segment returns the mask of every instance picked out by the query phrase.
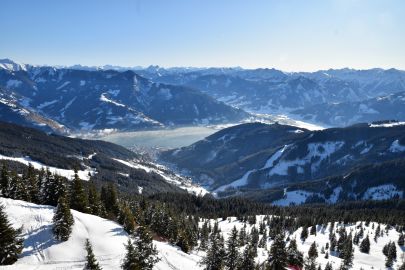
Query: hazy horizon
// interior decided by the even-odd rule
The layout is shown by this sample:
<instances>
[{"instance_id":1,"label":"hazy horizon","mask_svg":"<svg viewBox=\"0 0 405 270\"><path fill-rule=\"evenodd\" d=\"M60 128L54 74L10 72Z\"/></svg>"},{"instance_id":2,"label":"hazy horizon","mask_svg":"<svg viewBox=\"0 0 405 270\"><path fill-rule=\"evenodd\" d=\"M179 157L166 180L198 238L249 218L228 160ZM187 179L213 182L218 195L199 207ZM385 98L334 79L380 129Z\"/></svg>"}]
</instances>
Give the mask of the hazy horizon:
<instances>
[{"instance_id":1,"label":"hazy horizon","mask_svg":"<svg viewBox=\"0 0 405 270\"><path fill-rule=\"evenodd\" d=\"M158 65L162 67L215 67L274 68L285 71L310 71L346 68L360 69L381 68L386 69L393 68L405 70L405 18L402 13L405 8L405 2L400 0L320 0L298 1L257 0L248 2L240 0L231 1L197 0L188 1L180 0L167 1L161 0L138 1L124 0L111 2L106 0L71 1L29 0L5 0L0 2L0 33L3 39L0 45L0 51L6 57L19 62L37 65L56 65L71 66L77 64L88 66L115 65L124 67Z\"/></svg>"}]
</instances>

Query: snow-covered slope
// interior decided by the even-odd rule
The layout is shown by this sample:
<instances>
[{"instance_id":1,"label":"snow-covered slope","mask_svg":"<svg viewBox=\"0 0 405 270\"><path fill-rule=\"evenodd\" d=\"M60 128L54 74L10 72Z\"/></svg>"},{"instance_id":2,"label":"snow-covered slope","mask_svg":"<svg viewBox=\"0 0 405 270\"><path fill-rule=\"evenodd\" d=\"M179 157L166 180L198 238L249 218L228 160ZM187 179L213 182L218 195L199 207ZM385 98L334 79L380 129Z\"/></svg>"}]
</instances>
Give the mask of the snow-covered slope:
<instances>
[{"instance_id":1,"label":"snow-covered slope","mask_svg":"<svg viewBox=\"0 0 405 270\"><path fill-rule=\"evenodd\" d=\"M71 236L68 241L64 242L55 241L52 237L52 220L54 207L33 204L22 201L0 198L0 203L4 205L6 213L11 223L17 228L22 226L23 230L24 244L24 249L18 261L14 265L0 268L3 269L83 269L85 262L85 257L86 253L84 247L85 240L88 238L92 244L96 257L103 269L119 269L122 260L125 254L124 244L127 242L128 236L122 227L116 223L93 215L85 214L72 210L75 222ZM196 263L200 260L199 256L185 254L178 248L165 243L155 241L156 246L162 259L155 267L156 270L177 269L199 269Z\"/></svg>"},{"instance_id":2,"label":"snow-covered slope","mask_svg":"<svg viewBox=\"0 0 405 270\"><path fill-rule=\"evenodd\" d=\"M75 221L72 234L68 241L62 243L52 239L52 219L54 207L43 206L16 200L0 198L0 203L4 205L6 213L13 226L23 228L24 248L19 260L12 266L0 267L2 269L83 269L85 256L84 243L87 237L91 241L96 257L103 269L119 269L122 260L125 253L124 245L129 237L121 226L116 223L96 216L85 214L72 210ZM369 234L371 245L369 254L361 253L358 246L354 245L354 252L353 269L385 269L385 257L382 252L383 246L391 241L397 242L399 234L394 228L388 228L381 223L382 234L375 243L373 239L377 224L372 222L367 227L363 222L364 237ZM161 259L155 266L154 270L185 270L192 269L197 270L203 268L198 263L204 255L204 251L193 251L189 254L184 253L178 248L167 243L154 241ZM328 226L317 225L317 235L311 235L304 241L300 241L301 228L289 235L290 239L296 238L299 250L306 256L311 244L316 241L319 255L317 261L323 268L327 261L331 262L334 269L338 269L342 260L330 253L329 259L325 259L320 250L329 242L329 222ZM234 217L230 217L226 219L210 220L212 227L217 220L220 229L226 241L229 233L234 226L239 230L245 225ZM360 221L355 224L341 224L335 223L335 231L343 226L348 233L359 231ZM262 263L269 257L265 248L258 248L257 263ZM394 270L398 267L405 250L396 244L398 261L394 263ZM255 225L247 225L247 232L250 232L253 226L258 228L265 216L257 216ZM271 247L272 241L267 240L267 249ZM200 221L201 227L204 221Z\"/></svg>"}]
</instances>

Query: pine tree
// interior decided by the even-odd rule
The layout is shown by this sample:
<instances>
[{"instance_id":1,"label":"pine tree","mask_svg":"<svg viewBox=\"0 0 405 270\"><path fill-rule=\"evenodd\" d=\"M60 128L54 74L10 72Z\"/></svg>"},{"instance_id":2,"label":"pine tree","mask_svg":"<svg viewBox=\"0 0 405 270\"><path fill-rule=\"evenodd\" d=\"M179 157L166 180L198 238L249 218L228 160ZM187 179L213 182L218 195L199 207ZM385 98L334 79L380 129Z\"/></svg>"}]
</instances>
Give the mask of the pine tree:
<instances>
[{"instance_id":1,"label":"pine tree","mask_svg":"<svg viewBox=\"0 0 405 270\"><path fill-rule=\"evenodd\" d=\"M275 238L270 250L267 269L270 270L279 270L286 269L287 267L287 253L285 247L285 243L283 238L282 235L277 235Z\"/></svg>"},{"instance_id":2,"label":"pine tree","mask_svg":"<svg viewBox=\"0 0 405 270\"><path fill-rule=\"evenodd\" d=\"M316 225L312 225L314 226L311 226L310 233L310 235L316 235Z\"/></svg>"},{"instance_id":3,"label":"pine tree","mask_svg":"<svg viewBox=\"0 0 405 270\"><path fill-rule=\"evenodd\" d=\"M4 206L0 204L0 265L8 265L12 264L17 261L18 255L22 252L23 246L23 239L19 237L21 230L15 230L11 225L8 220L5 212L4 211Z\"/></svg>"},{"instance_id":4,"label":"pine tree","mask_svg":"<svg viewBox=\"0 0 405 270\"><path fill-rule=\"evenodd\" d=\"M84 270L101 270L101 268L98 263L93 252L92 246L89 240L90 239L86 239L85 245L86 253L87 251L86 260L87 260L85 265Z\"/></svg>"},{"instance_id":5,"label":"pine tree","mask_svg":"<svg viewBox=\"0 0 405 270\"><path fill-rule=\"evenodd\" d=\"M156 248L153 244L152 237L146 228L141 226L136 229L136 236L133 244L129 238L126 247L127 252L123 264L120 266L125 270L151 270L155 264L159 261Z\"/></svg>"},{"instance_id":6,"label":"pine tree","mask_svg":"<svg viewBox=\"0 0 405 270\"><path fill-rule=\"evenodd\" d=\"M390 242L388 245L388 252L387 256L386 265L387 267L391 267L393 265L393 261L396 260L397 256L396 245L395 247L395 242Z\"/></svg>"},{"instance_id":7,"label":"pine tree","mask_svg":"<svg viewBox=\"0 0 405 270\"><path fill-rule=\"evenodd\" d=\"M362 241L360 245L360 251L363 253L369 253L370 249L370 242L368 234Z\"/></svg>"},{"instance_id":8,"label":"pine tree","mask_svg":"<svg viewBox=\"0 0 405 270\"><path fill-rule=\"evenodd\" d=\"M296 240L294 239L292 239L289 244L288 248L287 249L287 261L289 266L295 266L301 268L302 268L303 264L303 254L298 250Z\"/></svg>"},{"instance_id":9,"label":"pine tree","mask_svg":"<svg viewBox=\"0 0 405 270\"><path fill-rule=\"evenodd\" d=\"M209 222L205 221L202 226L200 234L200 247L198 247L202 250L206 250L208 245L209 235L208 223Z\"/></svg>"},{"instance_id":10,"label":"pine tree","mask_svg":"<svg viewBox=\"0 0 405 270\"><path fill-rule=\"evenodd\" d=\"M1 195L6 198L10 197L10 181L8 169L6 163L4 162L2 166L2 168L0 178L0 185Z\"/></svg>"},{"instance_id":11,"label":"pine tree","mask_svg":"<svg viewBox=\"0 0 405 270\"><path fill-rule=\"evenodd\" d=\"M252 247L252 251L255 258L257 255L257 251L259 239L259 232L254 226L251 231L250 238L250 246Z\"/></svg>"},{"instance_id":12,"label":"pine tree","mask_svg":"<svg viewBox=\"0 0 405 270\"><path fill-rule=\"evenodd\" d=\"M204 256L200 262L200 264L205 267L203 268L206 270L218 270L223 269L224 263L225 252L223 244L223 242L220 237L218 233L213 232L210 238L210 245L208 249L205 258Z\"/></svg>"},{"instance_id":13,"label":"pine tree","mask_svg":"<svg viewBox=\"0 0 405 270\"><path fill-rule=\"evenodd\" d=\"M235 225L229 234L229 237L227 241L227 246L225 258L225 264L224 262L225 267L229 270L235 270L237 267L237 263L239 259L238 242L238 232Z\"/></svg>"},{"instance_id":14,"label":"pine tree","mask_svg":"<svg viewBox=\"0 0 405 270\"><path fill-rule=\"evenodd\" d=\"M255 268L255 258L253 248L251 245L247 245L245 248L241 258L237 269L240 270L254 270Z\"/></svg>"},{"instance_id":15,"label":"pine tree","mask_svg":"<svg viewBox=\"0 0 405 270\"><path fill-rule=\"evenodd\" d=\"M71 182L70 191L70 207L75 210L85 213L89 212L88 211L88 204L87 197L82 184L82 180L79 179L78 175L76 169L73 181Z\"/></svg>"},{"instance_id":16,"label":"pine tree","mask_svg":"<svg viewBox=\"0 0 405 270\"><path fill-rule=\"evenodd\" d=\"M330 262L326 262L328 263L326 264L324 270L333 270L332 264Z\"/></svg>"},{"instance_id":17,"label":"pine tree","mask_svg":"<svg viewBox=\"0 0 405 270\"><path fill-rule=\"evenodd\" d=\"M300 237L300 239L304 242L308 236L308 228L304 226L302 229Z\"/></svg>"},{"instance_id":18,"label":"pine tree","mask_svg":"<svg viewBox=\"0 0 405 270\"><path fill-rule=\"evenodd\" d=\"M29 194L28 192L26 183L24 183L22 178L19 176L17 174L14 170L11 174L11 177L12 179L10 183L10 198L14 199L19 200L29 201Z\"/></svg>"},{"instance_id":19,"label":"pine tree","mask_svg":"<svg viewBox=\"0 0 405 270\"><path fill-rule=\"evenodd\" d=\"M118 219L118 222L123 226L125 230L128 234L132 234L134 232L135 228L135 222L133 214L129 206L125 205L121 207Z\"/></svg>"},{"instance_id":20,"label":"pine tree","mask_svg":"<svg viewBox=\"0 0 405 270\"><path fill-rule=\"evenodd\" d=\"M74 223L74 219L71 213L68 205L66 202L65 197L61 196L58 201L58 205L57 205L53 219L54 225L52 230L53 230L54 237L58 240L63 241L67 241L69 238L72 230L72 226Z\"/></svg>"},{"instance_id":21,"label":"pine tree","mask_svg":"<svg viewBox=\"0 0 405 270\"><path fill-rule=\"evenodd\" d=\"M267 242L267 231L265 228L262 232L262 234L263 234L261 239L260 239L258 247L262 248L266 248Z\"/></svg>"},{"instance_id":22,"label":"pine tree","mask_svg":"<svg viewBox=\"0 0 405 270\"><path fill-rule=\"evenodd\" d=\"M310 247L310 248L308 252L308 256L310 259L314 259L314 260L318 257L318 253L316 245L316 242L313 242Z\"/></svg>"},{"instance_id":23,"label":"pine tree","mask_svg":"<svg viewBox=\"0 0 405 270\"><path fill-rule=\"evenodd\" d=\"M317 267L316 260L313 258L306 257L304 264L304 269L307 270L317 270Z\"/></svg>"},{"instance_id":24,"label":"pine tree","mask_svg":"<svg viewBox=\"0 0 405 270\"><path fill-rule=\"evenodd\" d=\"M346 241L345 242L343 252L342 251L343 264L346 268L350 268L353 265L354 251L351 237L348 237Z\"/></svg>"},{"instance_id":25,"label":"pine tree","mask_svg":"<svg viewBox=\"0 0 405 270\"><path fill-rule=\"evenodd\" d=\"M244 224L244 225L241 229L239 233L239 246L244 246L246 243L247 239L246 224Z\"/></svg>"},{"instance_id":26,"label":"pine tree","mask_svg":"<svg viewBox=\"0 0 405 270\"><path fill-rule=\"evenodd\" d=\"M405 260L400 267L399 266L398 270L405 270Z\"/></svg>"},{"instance_id":27,"label":"pine tree","mask_svg":"<svg viewBox=\"0 0 405 270\"><path fill-rule=\"evenodd\" d=\"M29 165L24 176L25 183L27 184L28 188L28 195L30 202L36 203L40 203L40 188L38 179L35 173L34 167L33 167L30 162Z\"/></svg>"},{"instance_id":28,"label":"pine tree","mask_svg":"<svg viewBox=\"0 0 405 270\"><path fill-rule=\"evenodd\" d=\"M117 190L114 184L110 183L107 185L102 187L101 191L101 195L100 198L103 204L105 209L106 209L108 218L113 220L118 216L119 210L118 199L118 195Z\"/></svg>"},{"instance_id":29,"label":"pine tree","mask_svg":"<svg viewBox=\"0 0 405 270\"><path fill-rule=\"evenodd\" d=\"M403 233L401 233L398 239L398 242L397 242L399 246L404 246L405 244L405 237Z\"/></svg>"},{"instance_id":30,"label":"pine tree","mask_svg":"<svg viewBox=\"0 0 405 270\"><path fill-rule=\"evenodd\" d=\"M47 169L44 176L43 184L42 199L41 198L42 204L52 205L50 206L56 206L60 197L65 196L66 196L66 186L65 181L61 176L55 175L54 175Z\"/></svg>"},{"instance_id":31,"label":"pine tree","mask_svg":"<svg viewBox=\"0 0 405 270\"><path fill-rule=\"evenodd\" d=\"M89 212L94 215L102 216L103 214L103 209L99 194L97 191L96 187L92 181L89 185L88 194L88 200Z\"/></svg>"}]
</instances>

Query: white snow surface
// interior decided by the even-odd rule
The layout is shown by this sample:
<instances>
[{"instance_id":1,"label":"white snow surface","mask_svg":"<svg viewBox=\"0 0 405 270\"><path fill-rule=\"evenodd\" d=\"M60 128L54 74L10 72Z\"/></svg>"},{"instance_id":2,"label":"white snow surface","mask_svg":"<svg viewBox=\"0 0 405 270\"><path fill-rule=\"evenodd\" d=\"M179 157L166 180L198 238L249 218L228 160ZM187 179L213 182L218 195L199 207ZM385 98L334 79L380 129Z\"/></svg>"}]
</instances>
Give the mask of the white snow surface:
<instances>
[{"instance_id":1,"label":"white snow surface","mask_svg":"<svg viewBox=\"0 0 405 270\"><path fill-rule=\"evenodd\" d=\"M387 184L385 185L381 185L374 187L368 188L364 194L363 197L364 200L383 200L390 199L396 196L398 196L403 199L403 191L399 190L397 190L396 186L392 184Z\"/></svg>"},{"instance_id":2,"label":"white snow surface","mask_svg":"<svg viewBox=\"0 0 405 270\"><path fill-rule=\"evenodd\" d=\"M24 240L24 249L19 259L14 265L8 266L0 266L0 269L17 269L21 270L36 269L42 270L53 269L84 269L86 251L84 249L85 240L88 238L92 245L95 256L103 269L119 269L125 254L125 249L124 245L128 239L128 235L120 225L115 222L95 216L71 210L75 221L71 235L68 241L64 242L60 242L53 239L52 234L52 220L54 212L54 207L34 204L22 201L0 198L0 204L5 205L5 211L12 225L16 228L22 227L22 233ZM159 253L161 261L155 265L154 270L162 270L201 269L197 264L201 256L185 254L178 248L167 243L154 241Z\"/></svg>"},{"instance_id":3,"label":"white snow surface","mask_svg":"<svg viewBox=\"0 0 405 270\"><path fill-rule=\"evenodd\" d=\"M153 172L161 176L164 180L185 190L190 193L203 196L208 192L206 189L193 183L190 179L186 179L176 174L172 173L168 173L167 168L162 165L151 163L149 167L147 163L141 164L137 160L127 161L119 159L114 158L112 159L129 167L143 170L147 172Z\"/></svg>"},{"instance_id":4,"label":"white snow surface","mask_svg":"<svg viewBox=\"0 0 405 270\"><path fill-rule=\"evenodd\" d=\"M32 160L29 156L23 157L11 157L5 156L0 154L0 160L8 160L18 162L27 165L27 167L30 163L34 168L39 170L43 168L45 169L47 168L51 172L67 178L69 179L73 179L74 177L74 170L63 169L45 165L37 161ZM83 180L88 180L90 179L89 174L90 172L90 175L94 175L96 173L95 169L89 168L85 169L87 170L79 170L78 173L79 178Z\"/></svg>"},{"instance_id":5,"label":"white snow surface","mask_svg":"<svg viewBox=\"0 0 405 270\"><path fill-rule=\"evenodd\" d=\"M368 126L373 127L393 127L398 126L405 125L405 122L392 122L390 123L375 124L371 124Z\"/></svg>"},{"instance_id":6,"label":"white snow surface","mask_svg":"<svg viewBox=\"0 0 405 270\"><path fill-rule=\"evenodd\" d=\"M311 195L313 194L313 193L301 190L296 190L294 191L289 191L285 192L284 196L285 197L281 199L273 202L272 204L280 206L282 206L297 205L305 203L306 199Z\"/></svg>"},{"instance_id":7,"label":"white snow surface","mask_svg":"<svg viewBox=\"0 0 405 270\"><path fill-rule=\"evenodd\" d=\"M33 204L22 201L0 198L0 204L5 205L5 211L12 225L16 228L22 227L24 240L24 250L16 264L9 266L0 266L0 269L37 269L41 270L54 269L83 269L85 262L84 242L88 238L92 244L96 258L103 269L119 269L125 253L124 245L129 237L121 226L114 222L93 215L85 214L72 210L75 222L72 234L67 242L59 242L52 239L52 220L54 207ZM382 236L378 238L377 243L373 241L376 223L371 222L368 227L363 224L364 236L369 235L371 243L369 254L361 253L358 246L354 245L354 257L352 270L365 269L384 269L385 257L382 253L383 246L393 240L397 246L397 257L400 258L404 252L397 244L398 232L392 228L386 230L386 225L381 224ZM193 251L189 254L183 253L180 249L165 242L154 241L161 259L155 266L153 270L198 270L203 268L198 263L206 253L202 251ZM329 241L330 222L327 226L316 225L316 235L309 235L305 241L300 241L301 228L288 235L291 239L297 238L298 249L306 255L312 243L316 242L319 255L316 261L323 269L327 261L331 262L334 269L338 269L342 260L332 254L326 260L320 251ZM245 225L234 217L230 217L226 219L209 220L212 227L217 220L220 229L226 241L230 232L234 226L239 230ZM348 233L353 229L353 233L359 230L360 222L346 225L335 223L335 231L343 227ZM269 257L267 251L262 248L258 248L257 264L263 262ZM259 214L256 218L256 224L252 225L246 224L247 231L250 232L254 225L257 229L265 216ZM393 269L397 269L400 263L399 258L394 264ZM273 240L267 240L267 250L271 246ZM202 226L203 221L198 225Z\"/></svg>"},{"instance_id":8,"label":"white snow surface","mask_svg":"<svg viewBox=\"0 0 405 270\"><path fill-rule=\"evenodd\" d=\"M250 174L253 172L258 171L254 169L248 171L240 178L234 181L229 184L224 185L214 190L214 193L226 191L224 190L231 188L236 188L240 187L245 186L248 184L248 179ZM290 145L285 145L285 146L277 151L267 160L265 164L260 170L269 168L273 166L274 162L280 158L283 153L288 147ZM222 139L223 140L225 139L224 136L218 139L218 140Z\"/></svg>"},{"instance_id":9,"label":"white snow surface","mask_svg":"<svg viewBox=\"0 0 405 270\"><path fill-rule=\"evenodd\" d=\"M405 146L403 146L399 144L399 140L395 140L391 145L389 149L389 151L394 153L401 152L405 151Z\"/></svg>"},{"instance_id":10,"label":"white snow surface","mask_svg":"<svg viewBox=\"0 0 405 270\"><path fill-rule=\"evenodd\" d=\"M305 157L301 159L291 160L280 160L276 165L271 168L269 172L269 176L274 175L288 175L288 168L292 166L298 166L298 173L303 170L302 166L308 163L311 163L311 171L315 173L318 169L322 161L326 159L335 152L341 148L345 143L341 141L329 141L322 143L310 143L307 145L308 153ZM312 161L314 159L317 161Z\"/></svg>"},{"instance_id":11,"label":"white snow surface","mask_svg":"<svg viewBox=\"0 0 405 270\"><path fill-rule=\"evenodd\" d=\"M100 101L101 101L114 104L115 105L121 107L126 107L125 105L113 100L106 97L105 94L106 93L101 94L100 99Z\"/></svg>"}]
</instances>

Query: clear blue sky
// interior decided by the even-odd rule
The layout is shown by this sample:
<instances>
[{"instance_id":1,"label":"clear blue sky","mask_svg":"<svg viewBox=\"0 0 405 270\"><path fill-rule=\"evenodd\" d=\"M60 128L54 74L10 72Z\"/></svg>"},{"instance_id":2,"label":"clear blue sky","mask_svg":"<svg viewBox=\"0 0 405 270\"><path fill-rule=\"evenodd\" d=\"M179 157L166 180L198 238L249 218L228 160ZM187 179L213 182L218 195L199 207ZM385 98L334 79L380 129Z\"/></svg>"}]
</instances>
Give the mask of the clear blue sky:
<instances>
[{"instance_id":1,"label":"clear blue sky","mask_svg":"<svg viewBox=\"0 0 405 270\"><path fill-rule=\"evenodd\" d=\"M111 64L125 66L157 64L163 66L239 66L250 68L271 67L289 71L307 71L321 69L349 67L353 68L390 67L405 69L405 0L213 0L24 0L0 0L0 58L10 58L20 62L35 64L70 65L76 64L91 65Z\"/></svg>"}]
</instances>

